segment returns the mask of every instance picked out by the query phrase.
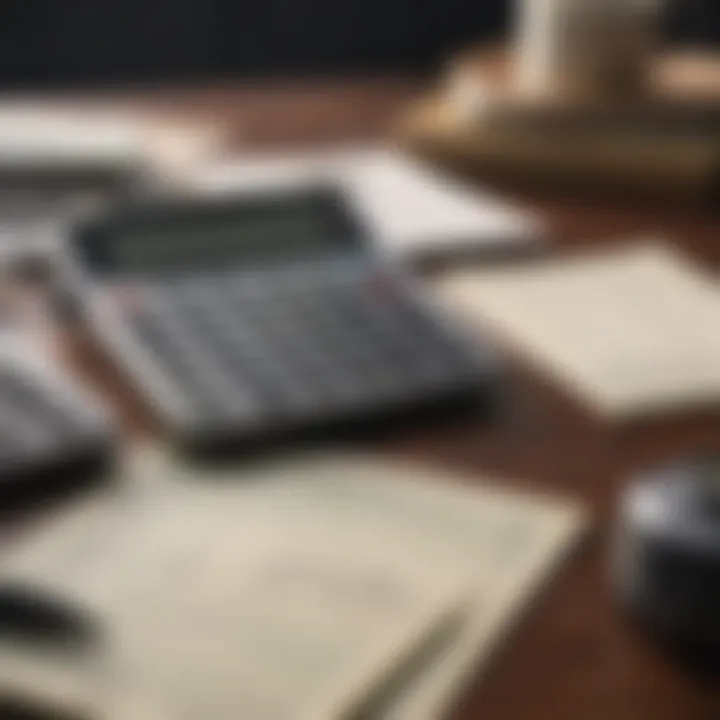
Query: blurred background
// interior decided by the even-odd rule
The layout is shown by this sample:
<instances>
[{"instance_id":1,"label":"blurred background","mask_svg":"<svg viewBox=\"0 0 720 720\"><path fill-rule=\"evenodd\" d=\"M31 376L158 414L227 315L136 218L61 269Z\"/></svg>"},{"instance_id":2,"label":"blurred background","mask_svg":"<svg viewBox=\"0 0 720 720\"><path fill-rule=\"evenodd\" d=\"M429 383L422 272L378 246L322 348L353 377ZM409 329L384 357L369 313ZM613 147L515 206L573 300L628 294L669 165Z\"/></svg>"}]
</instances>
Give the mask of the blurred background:
<instances>
[{"instance_id":1,"label":"blurred background","mask_svg":"<svg viewBox=\"0 0 720 720\"><path fill-rule=\"evenodd\" d=\"M513 2L497 0L395 0L302 0L111 0L5 0L0 8L0 85L4 88L82 86L233 78L252 79L323 74L425 71L434 69L455 52L478 41L503 37L512 21ZM714 0L685 0L669 4L666 31L673 40L701 44L720 42L720 5Z\"/></svg>"}]
</instances>

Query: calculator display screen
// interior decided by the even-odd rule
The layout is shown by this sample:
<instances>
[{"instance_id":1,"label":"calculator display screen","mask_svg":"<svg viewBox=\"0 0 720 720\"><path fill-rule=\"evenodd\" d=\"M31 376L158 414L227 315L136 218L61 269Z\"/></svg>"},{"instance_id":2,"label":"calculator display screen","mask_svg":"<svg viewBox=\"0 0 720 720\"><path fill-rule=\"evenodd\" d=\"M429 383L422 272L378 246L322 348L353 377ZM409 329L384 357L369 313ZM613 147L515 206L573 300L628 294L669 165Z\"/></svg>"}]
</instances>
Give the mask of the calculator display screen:
<instances>
[{"instance_id":1,"label":"calculator display screen","mask_svg":"<svg viewBox=\"0 0 720 720\"><path fill-rule=\"evenodd\" d=\"M326 253L342 247L354 233L355 229L338 204L323 196L306 196L283 201L244 202L234 207L203 207L197 212L167 212L133 221L117 223L99 238L90 249L95 261L105 270L123 273L142 273L187 271L239 262L261 262Z\"/></svg>"},{"instance_id":2,"label":"calculator display screen","mask_svg":"<svg viewBox=\"0 0 720 720\"><path fill-rule=\"evenodd\" d=\"M113 244L112 257L119 269L137 270L152 269L178 265L186 266L195 262L221 261L241 256L255 257L280 253L312 251L333 244L335 239L331 227L322 215L301 207L290 212L286 211L239 219L224 219L201 222L196 227L191 223L180 227L140 229L119 237Z\"/></svg>"}]
</instances>

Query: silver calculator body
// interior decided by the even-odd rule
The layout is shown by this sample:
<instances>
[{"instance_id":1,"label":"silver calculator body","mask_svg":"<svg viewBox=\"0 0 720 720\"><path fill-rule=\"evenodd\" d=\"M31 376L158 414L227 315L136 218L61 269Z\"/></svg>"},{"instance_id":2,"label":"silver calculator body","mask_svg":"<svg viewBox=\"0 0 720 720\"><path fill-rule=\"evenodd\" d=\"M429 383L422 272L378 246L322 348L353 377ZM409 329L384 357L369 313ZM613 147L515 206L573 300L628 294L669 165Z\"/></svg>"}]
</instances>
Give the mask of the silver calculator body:
<instances>
[{"instance_id":1,"label":"silver calculator body","mask_svg":"<svg viewBox=\"0 0 720 720\"><path fill-rule=\"evenodd\" d=\"M62 285L70 292L91 331L179 442L196 448L225 445L314 428L333 428L457 402L477 404L495 396L499 368L488 347L470 344L428 300L404 270L376 250L344 196L335 187L315 186L249 193L230 198L179 199L118 209L82 224L74 234Z\"/></svg>"},{"instance_id":2,"label":"silver calculator body","mask_svg":"<svg viewBox=\"0 0 720 720\"><path fill-rule=\"evenodd\" d=\"M112 460L115 430L110 413L98 399L71 378L51 360L47 348L18 331L3 328L0 332L0 509L5 510L99 482L104 479Z\"/></svg>"}]
</instances>

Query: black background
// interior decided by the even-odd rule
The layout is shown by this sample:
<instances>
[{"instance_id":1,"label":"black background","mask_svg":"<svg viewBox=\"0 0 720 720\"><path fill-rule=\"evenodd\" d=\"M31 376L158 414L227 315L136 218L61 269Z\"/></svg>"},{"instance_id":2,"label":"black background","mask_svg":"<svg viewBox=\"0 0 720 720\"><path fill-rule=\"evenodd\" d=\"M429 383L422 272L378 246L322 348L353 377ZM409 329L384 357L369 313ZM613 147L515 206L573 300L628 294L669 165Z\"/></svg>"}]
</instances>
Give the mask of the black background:
<instances>
[{"instance_id":1,"label":"black background","mask_svg":"<svg viewBox=\"0 0 720 720\"><path fill-rule=\"evenodd\" d=\"M333 75L340 73L421 70L437 67L444 57L478 39L501 37L509 25L512 4L501 0L3 0L0 4L0 87L88 85L223 78L253 79L274 76ZM677 0L671 4L666 23L668 34L677 39L709 43L720 39L720 3L716 0Z\"/></svg>"}]
</instances>

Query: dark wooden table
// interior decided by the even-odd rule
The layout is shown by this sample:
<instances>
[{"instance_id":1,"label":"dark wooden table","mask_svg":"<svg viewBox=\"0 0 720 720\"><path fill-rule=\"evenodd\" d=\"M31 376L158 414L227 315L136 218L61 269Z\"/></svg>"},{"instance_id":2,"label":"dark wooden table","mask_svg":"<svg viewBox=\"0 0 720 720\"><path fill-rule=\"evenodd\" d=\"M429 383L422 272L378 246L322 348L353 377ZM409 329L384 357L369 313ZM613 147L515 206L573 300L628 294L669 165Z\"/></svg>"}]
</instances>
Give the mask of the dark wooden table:
<instances>
[{"instance_id":1,"label":"dark wooden table","mask_svg":"<svg viewBox=\"0 0 720 720\"><path fill-rule=\"evenodd\" d=\"M685 452L708 447L720 448L720 413L667 418L624 427L602 427L541 376L512 359L514 390L512 406L494 424L449 424L419 431L401 431L378 444L379 449L456 467L472 473L508 476L521 484L582 498L593 510L597 527L586 545L564 569L460 707L456 716L464 720L711 720L720 719L720 682L696 676L659 651L629 624L613 602L607 576L608 547L618 490L635 471ZM303 87L188 89L123 97L122 102L140 102L142 107L176 116L226 118L236 127L235 138L240 147L378 137L407 99L428 88L421 80L397 80L308 85ZM705 262L720 265L720 216L662 207L641 209L526 197L525 201L548 216L558 248L619 241L635 233L663 233ZM110 368L82 344L71 352L78 366L116 400L132 431L146 433L152 426L129 391Z\"/></svg>"}]
</instances>

